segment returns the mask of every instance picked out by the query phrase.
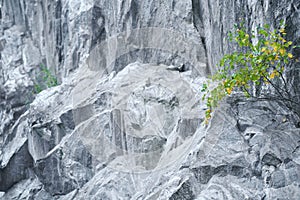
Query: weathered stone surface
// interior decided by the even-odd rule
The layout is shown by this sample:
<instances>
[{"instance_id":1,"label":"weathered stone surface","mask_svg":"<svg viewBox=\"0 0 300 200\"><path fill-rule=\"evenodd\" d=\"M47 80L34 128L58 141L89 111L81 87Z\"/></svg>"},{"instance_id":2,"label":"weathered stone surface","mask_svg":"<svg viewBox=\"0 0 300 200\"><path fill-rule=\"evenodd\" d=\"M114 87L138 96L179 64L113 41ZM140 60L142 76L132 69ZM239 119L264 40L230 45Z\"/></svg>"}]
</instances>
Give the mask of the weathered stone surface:
<instances>
[{"instance_id":1,"label":"weathered stone surface","mask_svg":"<svg viewBox=\"0 0 300 200\"><path fill-rule=\"evenodd\" d=\"M54 198L47 192L43 189L43 185L38 179L34 179L32 176L32 178L24 180L21 181L16 184L6 193L0 198L5 199L39 199L43 200L52 199Z\"/></svg>"},{"instance_id":2,"label":"weathered stone surface","mask_svg":"<svg viewBox=\"0 0 300 200\"><path fill-rule=\"evenodd\" d=\"M237 48L236 46L232 44L226 39L228 32L232 30L233 26L244 21L245 26L250 30L267 23L274 27L278 27L281 19L287 23L287 38L298 44L300 43L298 39L300 35L299 28L299 3L297 0L271 1L233 0L216 2L213 0L192 0L193 4L193 10L195 26L205 41L205 44L207 53L208 61L211 71L215 71L214 67L222 56L227 53L231 52Z\"/></svg>"},{"instance_id":3,"label":"weathered stone surface","mask_svg":"<svg viewBox=\"0 0 300 200\"><path fill-rule=\"evenodd\" d=\"M15 184L29 176L29 171L33 164L32 158L28 151L28 148L27 143L24 143L22 147L12 156L6 166L3 167L0 171L0 175L1 185L0 190L2 191L6 191Z\"/></svg>"},{"instance_id":4,"label":"weathered stone surface","mask_svg":"<svg viewBox=\"0 0 300 200\"><path fill-rule=\"evenodd\" d=\"M0 199L83 199L258 199L300 199L300 137L297 117L282 105L275 102L244 100L239 93L231 97L217 110L208 126L202 126L205 106L201 100L201 87L206 75L215 70L215 65L222 55L238 48L226 40L226 33L243 18L248 29L267 23L276 28L282 18L287 24L287 37L297 45L300 37L299 2L295 0L275 1L228 1L194 0L190 1L160 0L139 1L135 0L61 0L53 1L31 0L2 0L0 10L0 185ZM38 84L46 86L40 67L41 63L57 78L60 85L35 94L34 87ZM291 67L296 88L299 84L299 63L294 63ZM295 58L300 58L299 49L293 51Z\"/></svg>"}]
</instances>

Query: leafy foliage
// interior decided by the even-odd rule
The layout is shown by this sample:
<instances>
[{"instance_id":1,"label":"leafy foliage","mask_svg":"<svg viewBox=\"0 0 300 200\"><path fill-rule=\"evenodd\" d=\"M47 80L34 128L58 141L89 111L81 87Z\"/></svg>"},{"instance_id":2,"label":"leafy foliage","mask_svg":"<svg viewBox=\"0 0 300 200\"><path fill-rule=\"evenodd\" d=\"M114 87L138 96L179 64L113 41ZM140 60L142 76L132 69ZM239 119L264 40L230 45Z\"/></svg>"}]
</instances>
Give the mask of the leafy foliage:
<instances>
[{"instance_id":1,"label":"leafy foliage","mask_svg":"<svg viewBox=\"0 0 300 200\"><path fill-rule=\"evenodd\" d=\"M41 77L42 81L39 81L42 83L36 83L34 86L34 93L38 94L39 93L43 90L49 88L53 87L58 85L58 82L56 77L50 72L48 68L47 68L41 64L40 66L41 70Z\"/></svg>"},{"instance_id":2,"label":"leafy foliage","mask_svg":"<svg viewBox=\"0 0 300 200\"><path fill-rule=\"evenodd\" d=\"M203 100L206 100L207 109L205 113L206 120L205 121L207 124L211 117L212 111L225 96L229 96L234 90L242 90L246 97L258 97L250 90L254 86L270 85L282 95L281 88L276 87L275 80L280 78L284 85L286 81L284 77L285 67L293 58L291 50L297 46L291 46L292 42L285 39L286 32L285 30L285 26L282 22L279 30L271 30L269 25L257 28L258 29L248 34L243 24L235 25L234 31L229 33L229 37L230 41L235 41L242 50L224 56L220 61L218 68L218 72L212 77L212 81L217 83L217 85L211 89L211 85L208 83L203 85L202 92L204 92Z\"/></svg>"}]
</instances>

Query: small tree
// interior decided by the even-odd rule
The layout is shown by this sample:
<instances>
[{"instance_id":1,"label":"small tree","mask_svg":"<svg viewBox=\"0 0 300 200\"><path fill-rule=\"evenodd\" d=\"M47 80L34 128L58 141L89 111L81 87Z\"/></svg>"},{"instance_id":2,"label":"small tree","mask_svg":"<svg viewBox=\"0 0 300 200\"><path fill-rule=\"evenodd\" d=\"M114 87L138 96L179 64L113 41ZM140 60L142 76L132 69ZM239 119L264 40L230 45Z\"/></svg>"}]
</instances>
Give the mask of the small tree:
<instances>
[{"instance_id":1,"label":"small tree","mask_svg":"<svg viewBox=\"0 0 300 200\"><path fill-rule=\"evenodd\" d=\"M271 30L269 25L257 28L257 30L250 33L247 33L243 24L234 26L234 31L229 33L229 39L236 42L240 48L240 51L234 52L223 57L219 64L217 73L212 76L212 81L217 84L215 87L211 88L212 86L208 83L204 84L202 90L204 93L203 100L206 101L207 109L205 113L205 121L207 124L211 117L212 111L225 96L229 96L234 90L238 90L243 91L245 96L260 99L276 100L284 103L289 109L293 110L293 106L300 104L296 99L292 98L292 88L288 83L285 77L286 66L293 60L293 55L290 51L297 46L291 46L293 42L285 40L285 25L281 22L279 30ZM265 85L267 85L274 89L273 95L270 93L264 93L254 92L253 88L260 88Z\"/></svg>"}]
</instances>

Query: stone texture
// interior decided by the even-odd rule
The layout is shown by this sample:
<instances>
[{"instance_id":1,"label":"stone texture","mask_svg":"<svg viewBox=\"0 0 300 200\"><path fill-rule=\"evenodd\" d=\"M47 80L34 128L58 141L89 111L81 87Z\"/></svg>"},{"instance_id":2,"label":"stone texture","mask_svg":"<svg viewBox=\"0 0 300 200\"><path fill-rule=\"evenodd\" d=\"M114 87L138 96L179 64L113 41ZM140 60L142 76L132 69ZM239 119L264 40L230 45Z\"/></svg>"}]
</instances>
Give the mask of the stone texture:
<instances>
[{"instance_id":1,"label":"stone texture","mask_svg":"<svg viewBox=\"0 0 300 200\"><path fill-rule=\"evenodd\" d=\"M62 0L52 1L30 0L3 0L1 4L0 45L0 199L58 199L62 200L81 199L271 199L300 199L300 140L298 118L281 104L274 102L245 100L238 93L227 99L215 113L209 125L203 127L204 109L200 89L208 74L215 70L215 66L222 55L238 48L226 40L227 32L243 19L248 29L267 23L276 28L282 18L287 24L288 39L299 45L300 39L299 1L295 0L275 1L230 1L194 0L190 1L160 0L139 1L135 0ZM59 85L35 94L34 86L43 83L40 65L44 66L58 79ZM294 75L292 81L299 86L299 62L290 66L291 71L287 76ZM294 57L299 58L299 49L294 49Z\"/></svg>"}]
</instances>

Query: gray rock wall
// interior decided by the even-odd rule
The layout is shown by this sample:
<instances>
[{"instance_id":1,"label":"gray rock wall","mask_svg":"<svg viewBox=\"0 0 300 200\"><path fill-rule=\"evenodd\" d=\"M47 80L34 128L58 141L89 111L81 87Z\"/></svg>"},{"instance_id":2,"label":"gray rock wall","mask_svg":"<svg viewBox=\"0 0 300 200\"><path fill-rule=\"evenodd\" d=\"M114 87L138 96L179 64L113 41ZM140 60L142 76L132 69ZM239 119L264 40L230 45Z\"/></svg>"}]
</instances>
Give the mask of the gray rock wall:
<instances>
[{"instance_id":1,"label":"gray rock wall","mask_svg":"<svg viewBox=\"0 0 300 200\"><path fill-rule=\"evenodd\" d=\"M215 71L214 67L223 55L233 51L237 48L227 40L227 33L233 29L234 24L244 23L248 30L252 30L259 26L266 24L272 25L270 26L278 29L281 19L287 24L287 38L298 44L299 42L299 2L295 0L274 1L274 0L253 1L235 0L224 1L198 0L192 0L193 4L194 21L197 28L205 41L208 58L208 63L212 71Z\"/></svg>"},{"instance_id":2,"label":"gray rock wall","mask_svg":"<svg viewBox=\"0 0 300 200\"><path fill-rule=\"evenodd\" d=\"M0 199L271 199L300 199L300 138L297 117L282 105L275 102L253 102L245 100L238 94L228 99L215 113L209 126L201 126L204 116L200 89L208 74L216 70L215 66L222 55L238 49L226 40L227 33L235 24L244 20L248 29L267 23L276 28L282 18L287 24L287 37L297 45L300 41L300 4L297 0L275 1L215 1L207 0L175 1L151 0L147 1L127 0L114 1L108 0L59 0L55 1L27 0L1 0L0 47L0 192ZM299 62L289 66L291 73L287 74L298 88L299 82ZM48 88L42 68L58 79L59 86ZM35 90L36 85L44 86L38 95ZM293 53L296 59L300 57L300 52L296 48Z\"/></svg>"}]
</instances>

